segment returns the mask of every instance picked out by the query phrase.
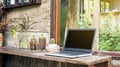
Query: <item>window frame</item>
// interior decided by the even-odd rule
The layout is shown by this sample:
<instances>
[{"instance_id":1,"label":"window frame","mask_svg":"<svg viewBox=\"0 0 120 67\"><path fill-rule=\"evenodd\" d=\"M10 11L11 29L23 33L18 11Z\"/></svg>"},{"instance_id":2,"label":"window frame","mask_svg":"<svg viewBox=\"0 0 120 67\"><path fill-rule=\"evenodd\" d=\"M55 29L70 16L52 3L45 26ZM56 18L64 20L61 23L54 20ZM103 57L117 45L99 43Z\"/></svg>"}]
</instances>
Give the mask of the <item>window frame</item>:
<instances>
[{"instance_id":1,"label":"window frame","mask_svg":"<svg viewBox=\"0 0 120 67\"><path fill-rule=\"evenodd\" d=\"M52 0L52 16L51 20L52 18L51 27L51 33L50 31L51 35L51 38L54 38L55 39L55 43L58 44L60 43L60 0Z\"/></svg>"},{"instance_id":2,"label":"window frame","mask_svg":"<svg viewBox=\"0 0 120 67\"><path fill-rule=\"evenodd\" d=\"M52 6L53 4L52 9L52 16L51 20L52 18L51 29L51 37L55 38L56 43L59 44L60 42L60 0L52 0ZM120 52L107 51L103 51L97 50L96 52L96 50L92 53L99 54L107 55L114 56L120 56ZM95 8L95 7L94 6L94 8Z\"/></svg>"}]
</instances>

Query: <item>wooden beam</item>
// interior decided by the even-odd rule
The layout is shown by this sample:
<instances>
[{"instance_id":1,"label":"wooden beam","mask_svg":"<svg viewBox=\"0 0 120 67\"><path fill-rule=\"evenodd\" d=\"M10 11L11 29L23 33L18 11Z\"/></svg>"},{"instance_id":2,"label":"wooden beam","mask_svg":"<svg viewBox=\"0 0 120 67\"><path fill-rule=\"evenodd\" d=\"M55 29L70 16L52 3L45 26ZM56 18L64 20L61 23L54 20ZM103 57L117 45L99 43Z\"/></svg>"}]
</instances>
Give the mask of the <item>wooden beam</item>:
<instances>
[{"instance_id":1,"label":"wooden beam","mask_svg":"<svg viewBox=\"0 0 120 67\"><path fill-rule=\"evenodd\" d=\"M99 49L99 20L100 8L100 0L94 0L94 26L96 29L96 36L94 49L96 51L100 50Z\"/></svg>"},{"instance_id":2,"label":"wooden beam","mask_svg":"<svg viewBox=\"0 0 120 67\"><path fill-rule=\"evenodd\" d=\"M112 60L112 58L110 58L109 57L108 62L106 62L104 66L107 67L113 67Z\"/></svg>"},{"instance_id":3,"label":"wooden beam","mask_svg":"<svg viewBox=\"0 0 120 67\"><path fill-rule=\"evenodd\" d=\"M60 9L60 0L53 0L52 3L53 1L53 5L52 10L53 8L52 12L53 10L52 15L53 13L52 18L52 38L54 38L56 43L59 44L60 40L60 11L59 13Z\"/></svg>"},{"instance_id":4,"label":"wooden beam","mask_svg":"<svg viewBox=\"0 0 120 67\"><path fill-rule=\"evenodd\" d=\"M88 14L89 12L89 0L84 0L84 4L85 14Z\"/></svg>"}]
</instances>

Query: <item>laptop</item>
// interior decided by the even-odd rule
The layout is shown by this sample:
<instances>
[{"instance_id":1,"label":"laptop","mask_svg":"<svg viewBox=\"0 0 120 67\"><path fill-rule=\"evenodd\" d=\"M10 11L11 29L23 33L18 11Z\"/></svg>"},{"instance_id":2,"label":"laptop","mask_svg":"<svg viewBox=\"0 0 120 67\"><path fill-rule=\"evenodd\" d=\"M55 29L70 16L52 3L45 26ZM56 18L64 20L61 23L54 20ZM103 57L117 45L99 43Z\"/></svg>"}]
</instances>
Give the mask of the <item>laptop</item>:
<instances>
[{"instance_id":1,"label":"laptop","mask_svg":"<svg viewBox=\"0 0 120 67\"><path fill-rule=\"evenodd\" d=\"M50 56L67 57L70 58L74 58L79 57L88 56L92 55L93 46L95 38L95 33L96 29L94 28L90 28L88 29L68 29L64 42L63 50L59 52L53 53L45 53L45 55Z\"/></svg>"}]
</instances>

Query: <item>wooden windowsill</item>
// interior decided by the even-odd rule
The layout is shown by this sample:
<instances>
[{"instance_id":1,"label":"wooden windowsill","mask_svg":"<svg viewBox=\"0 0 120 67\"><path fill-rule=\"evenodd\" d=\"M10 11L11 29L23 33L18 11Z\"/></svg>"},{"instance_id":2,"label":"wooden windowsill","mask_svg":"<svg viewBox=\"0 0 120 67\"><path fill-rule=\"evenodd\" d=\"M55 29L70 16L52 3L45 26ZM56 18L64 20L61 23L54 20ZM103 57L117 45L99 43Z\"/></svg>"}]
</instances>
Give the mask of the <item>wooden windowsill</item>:
<instances>
[{"instance_id":1,"label":"wooden windowsill","mask_svg":"<svg viewBox=\"0 0 120 67\"><path fill-rule=\"evenodd\" d=\"M106 55L114 57L120 57L120 52L110 51L94 51L93 53L96 55Z\"/></svg>"},{"instance_id":2,"label":"wooden windowsill","mask_svg":"<svg viewBox=\"0 0 120 67\"><path fill-rule=\"evenodd\" d=\"M100 15L108 15L110 13L116 14L120 14L120 11L115 11L117 12L101 12Z\"/></svg>"}]
</instances>

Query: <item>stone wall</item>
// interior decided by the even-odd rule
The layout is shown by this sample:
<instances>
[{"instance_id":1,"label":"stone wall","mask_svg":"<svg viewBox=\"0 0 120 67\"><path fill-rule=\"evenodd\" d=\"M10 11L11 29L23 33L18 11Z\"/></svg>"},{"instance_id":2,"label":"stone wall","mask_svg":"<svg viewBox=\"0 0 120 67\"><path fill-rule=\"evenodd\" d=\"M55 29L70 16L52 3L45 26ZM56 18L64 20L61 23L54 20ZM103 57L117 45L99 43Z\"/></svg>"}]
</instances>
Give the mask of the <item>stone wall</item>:
<instances>
[{"instance_id":1,"label":"stone wall","mask_svg":"<svg viewBox=\"0 0 120 67\"><path fill-rule=\"evenodd\" d=\"M10 19L11 21L11 19L20 17L20 16L25 14L26 13L27 13L30 19L30 22L38 22L36 23L33 25L32 24L32 29L29 30L29 41L33 34L34 35L35 35L36 38L38 38L42 32L46 37L47 38L47 42L50 36L50 0L42 0L42 3L39 5L34 5L21 7L9 9L7 12L7 18L6 22L8 23L8 27L11 23ZM18 45L18 39L19 39L18 37L19 31L17 32L16 37L14 37L12 36L12 32L8 31L6 31L5 36L5 42L6 40L5 45L14 47L18 47L19 43Z\"/></svg>"}]
</instances>

